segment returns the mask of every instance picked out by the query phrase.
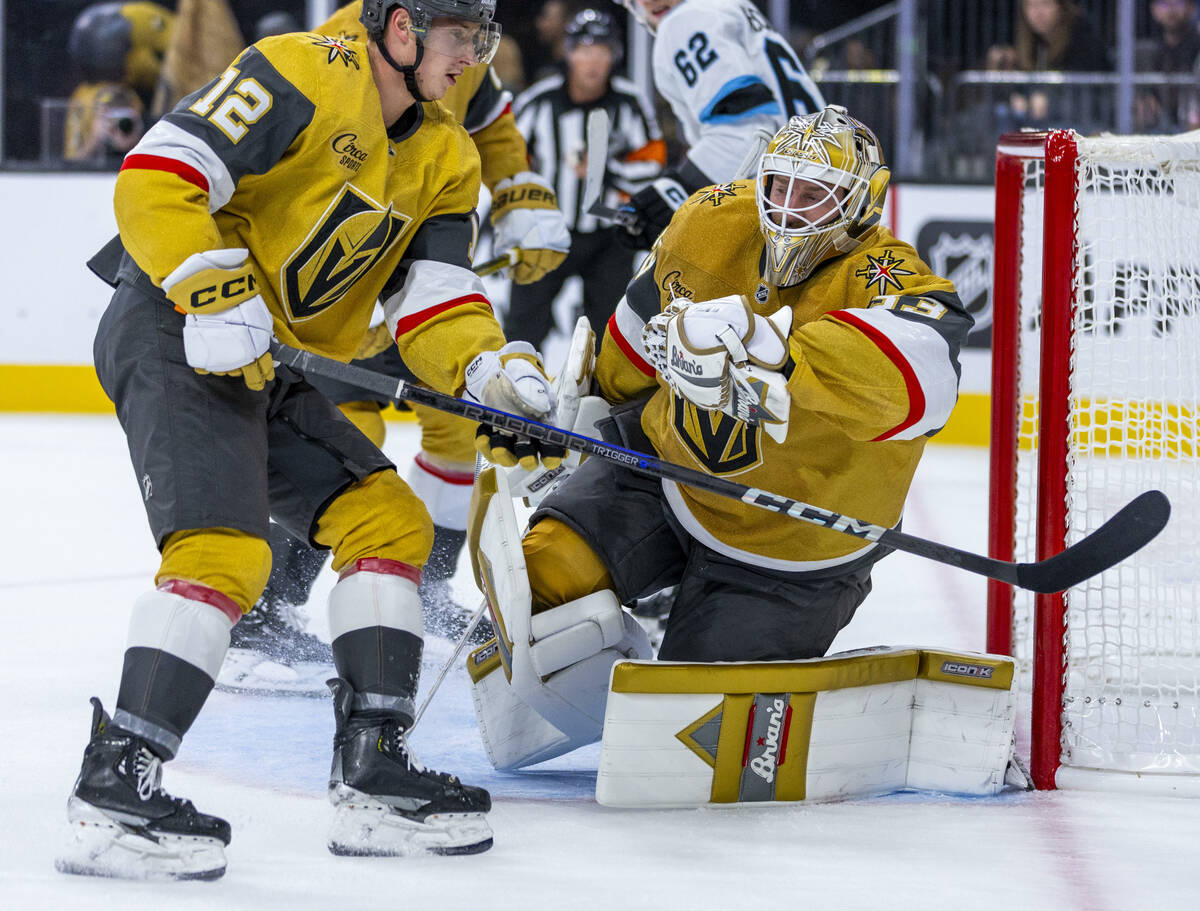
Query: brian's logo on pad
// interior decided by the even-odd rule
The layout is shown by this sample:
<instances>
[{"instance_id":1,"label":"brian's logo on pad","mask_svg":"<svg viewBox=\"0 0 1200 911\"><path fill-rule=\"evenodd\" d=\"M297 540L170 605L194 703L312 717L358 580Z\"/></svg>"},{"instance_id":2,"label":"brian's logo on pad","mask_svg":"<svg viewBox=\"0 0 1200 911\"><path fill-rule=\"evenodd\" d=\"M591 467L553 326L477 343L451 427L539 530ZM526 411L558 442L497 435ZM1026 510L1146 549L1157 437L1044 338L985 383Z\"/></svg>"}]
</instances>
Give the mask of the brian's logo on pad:
<instances>
[{"instance_id":1,"label":"brian's logo on pad","mask_svg":"<svg viewBox=\"0 0 1200 911\"><path fill-rule=\"evenodd\" d=\"M702 373L700 366L695 362L686 358L680 350L676 347L672 345L671 354L671 367L677 371L699 377Z\"/></svg>"},{"instance_id":2,"label":"brian's logo on pad","mask_svg":"<svg viewBox=\"0 0 1200 911\"><path fill-rule=\"evenodd\" d=\"M790 722L791 710L783 696L778 696L767 706L765 732L754 738L754 743L747 742L747 768L768 783L774 783L776 767L783 761L785 744ZM760 700L766 697L757 697L755 704L751 709L750 728L753 729Z\"/></svg>"}]
</instances>

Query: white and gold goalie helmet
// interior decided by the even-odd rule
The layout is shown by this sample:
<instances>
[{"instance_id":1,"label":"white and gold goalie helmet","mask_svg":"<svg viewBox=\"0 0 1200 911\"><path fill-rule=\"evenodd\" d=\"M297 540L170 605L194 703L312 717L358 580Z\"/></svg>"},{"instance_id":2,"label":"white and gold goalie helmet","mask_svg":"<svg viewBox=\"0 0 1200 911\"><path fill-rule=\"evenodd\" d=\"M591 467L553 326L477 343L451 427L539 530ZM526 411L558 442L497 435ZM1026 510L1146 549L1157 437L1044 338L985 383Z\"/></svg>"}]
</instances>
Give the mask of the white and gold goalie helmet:
<instances>
[{"instance_id":1,"label":"white and gold goalie helmet","mask_svg":"<svg viewBox=\"0 0 1200 911\"><path fill-rule=\"evenodd\" d=\"M880 220L890 174L884 163L881 147L874 133L840 106L830 105L815 114L794 117L773 137L759 163L756 194L759 219L766 243L764 279L776 287L786 287L804 281L823 260L855 250L864 232Z\"/></svg>"}]
</instances>

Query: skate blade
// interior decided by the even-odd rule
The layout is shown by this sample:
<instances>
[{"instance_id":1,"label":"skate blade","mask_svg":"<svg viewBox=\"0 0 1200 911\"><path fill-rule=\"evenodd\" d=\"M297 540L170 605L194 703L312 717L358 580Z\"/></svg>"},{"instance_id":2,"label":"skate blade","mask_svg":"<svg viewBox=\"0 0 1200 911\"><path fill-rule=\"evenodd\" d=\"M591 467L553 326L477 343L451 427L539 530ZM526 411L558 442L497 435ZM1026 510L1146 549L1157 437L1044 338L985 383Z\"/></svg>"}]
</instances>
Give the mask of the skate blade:
<instances>
[{"instance_id":1,"label":"skate blade","mask_svg":"<svg viewBox=\"0 0 1200 911\"><path fill-rule=\"evenodd\" d=\"M227 867L222 842L208 837L161 835L152 838L137 833L107 818L98 810L89 807L82 813L72 808L63 847L54 861L55 869L65 874L148 881L177 880L214 880L223 876Z\"/></svg>"},{"instance_id":2,"label":"skate blade","mask_svg":"<svg viewBox=\"0 0 1200 911\"><path fill-rule=\"evenodd\" d=\"M338 805L328 839L330 853L340 856L377 856L394 857L428 855L462 855L482 853L493 846L493 833L483 813L433 814L421 821L409 818L387 806L364 795L363 801Z\"/></svg>"},{"instance_id":3,"label":"skate blade","mask_svg":"<svg viewBox=\"0 0 1200 911\"><path fill-rule=\"evenodd\" d=\"M246 649L229 648L214 686L219 691L243 695L318 698L328 698L329 691L325 681L335 674L333 666L317 662L299 662L293 665L285 665Z\"/></svg>"}]
</instances>

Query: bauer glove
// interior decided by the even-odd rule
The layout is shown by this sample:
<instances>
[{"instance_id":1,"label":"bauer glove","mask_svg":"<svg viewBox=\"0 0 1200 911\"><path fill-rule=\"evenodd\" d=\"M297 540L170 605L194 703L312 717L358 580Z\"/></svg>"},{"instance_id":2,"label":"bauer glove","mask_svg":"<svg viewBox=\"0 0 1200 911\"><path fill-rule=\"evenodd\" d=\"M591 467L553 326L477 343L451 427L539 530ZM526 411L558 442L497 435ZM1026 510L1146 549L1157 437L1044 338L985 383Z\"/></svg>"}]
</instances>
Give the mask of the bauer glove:
<instances>
[{"instance_id":1,"label":"bauer glove","mask_svg":"<svg viewBox=\"0 0 1200 911\"><path fill-rule=\"evenodd\" d=\"M792 368L788 340L792 319L791 307L782 307L768 318L754 313L743 296L733 295L705 302L676 301L648 321L643 330L643 342L657 370L674 393L705 410L718 410L748 424L762 424L765 431L780 444L786 438L791 400L786 378Z\"/></svg>"},{"instance_id":2,"label":"bauer glove","mask_svg":"<svg viewBox=\"0 0 1200 911\"><path fill-rule=\"evenodd\" d=\"M546 423L555 421L555 394L535 350L528 342L513 341L496 351L483 352L473 359L466 369L466 397L481 404ZM481 422L476 437L476 449L489 460L504 467L511 467L519 463L528 470L535 468L539 461L549 469L561 463L566 450Z\"/></svg>"},{"instance_id":3,"label":"bauer glove","mask_svg":"<svg viewBox=\"0 0 1200 911\"><path fill-rule=\"evenodd\" d=\"M495 230L494 251L498 257L514 249L520 250L517 262L509 268L514 281L519 285L538 281L562 263L570 247L570 234L563 216L557 206L556 195L548 183L536 173L526 171L502 180L495 187L490 218Z\"/></svg>"},{"instance_id":4,"label":"bauer glove","mask_svg":"<svg viewBox=\"0 0 1200 911\"><path fill-rule=\"evenodd\" d=\"M248 251L242 247L194 253L163 280L162 288L175 309L186 315L183 336L186 362L200 374L240 375L251 390L261 390L274 376L273 361L268 349L273 333L273 319L257 289L255 277L246 262Z\"/></svg>"}]
</instances>

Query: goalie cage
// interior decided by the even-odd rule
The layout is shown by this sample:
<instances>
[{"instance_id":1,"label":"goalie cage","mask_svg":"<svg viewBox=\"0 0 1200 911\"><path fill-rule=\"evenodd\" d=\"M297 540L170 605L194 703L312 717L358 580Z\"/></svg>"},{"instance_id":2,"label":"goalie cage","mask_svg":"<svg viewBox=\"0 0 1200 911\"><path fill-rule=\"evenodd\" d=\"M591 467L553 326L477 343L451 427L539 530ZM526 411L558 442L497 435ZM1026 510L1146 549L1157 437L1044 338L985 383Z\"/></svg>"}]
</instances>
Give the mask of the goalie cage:
<instances>
[{"instance_id":1,"label":"goalie cage","mask_svg":"<svg viewBox=\"0 0 1200 911\"><path fill-rule=\"evenodd\" d=\"M1118 566L1059 595L1035 595L992 580L988 584L988 652L1014 655L1031 694L1030 766L1036 787L1125 787L1200 796L1200 615L1197 586L1200 563L1200 472L1197 468L1197 424L1200 408L1200 131L1174 137L1082 137L1070 131L1003 135L997 153L989 549L992 558L1026 561L1047 558L1090 532L1125 501L1146 489L1159 488L1173 501L1172 518L1159 538Z\"/></svg>"}]
</instances>

